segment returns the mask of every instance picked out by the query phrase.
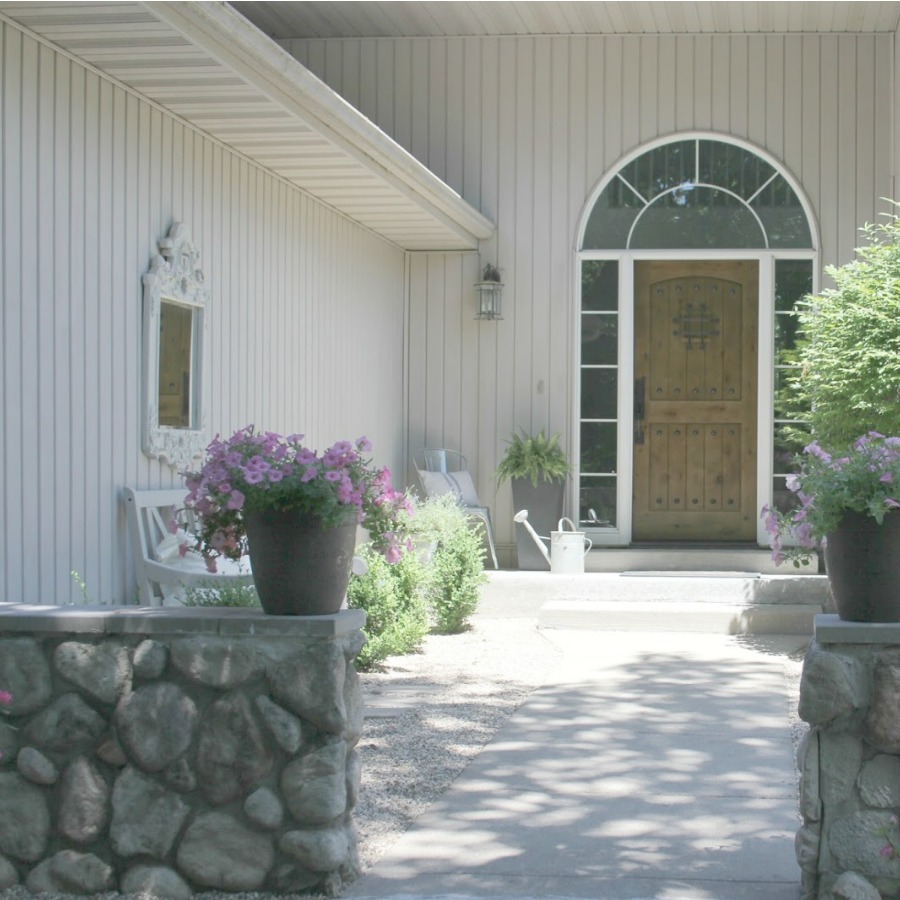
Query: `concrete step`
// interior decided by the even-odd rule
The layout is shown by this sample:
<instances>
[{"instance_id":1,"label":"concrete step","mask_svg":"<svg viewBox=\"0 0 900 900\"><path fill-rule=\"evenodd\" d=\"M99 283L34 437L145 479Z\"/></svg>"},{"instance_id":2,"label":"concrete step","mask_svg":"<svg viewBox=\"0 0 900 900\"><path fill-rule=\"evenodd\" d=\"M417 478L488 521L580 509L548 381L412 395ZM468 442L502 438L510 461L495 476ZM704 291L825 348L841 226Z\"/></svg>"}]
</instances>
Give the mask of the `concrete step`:
<instances>
[{"instance_id":1,"label":"concrete step","mask_svg":"<svg viewBox=\"0 0 900 900\"><path fill-rule=\"evenodd\" d=\"M500 572L491 572L478 609L478 615L536 618L540 628L617 631L681 631L726 634L771 634L812 635L814 615L830 610L830 597L825 576L764 575L744 572L679 572L643 574L629 573L587 573L583 575L555 575L548 572Z\"/></svg>"},{"instance_id":2,"label":"concrete step","mask_svg":"<svg viewBox=\"0 0 900 900\"><path fill-rule=\"evenodd\" d=\"M712 545L702 546L690 545L655 547L651 545L638 545L621 548L609 547L598 548L590 551L585 559L585 571L598 573L653 572L667 573L680 572L741 572L768 575L818 575L818 561L814 560L808 565L796 570L791 563L776 565L771 558L771 552L767 549L726 545Z\"/></svg>"}]
</instances>

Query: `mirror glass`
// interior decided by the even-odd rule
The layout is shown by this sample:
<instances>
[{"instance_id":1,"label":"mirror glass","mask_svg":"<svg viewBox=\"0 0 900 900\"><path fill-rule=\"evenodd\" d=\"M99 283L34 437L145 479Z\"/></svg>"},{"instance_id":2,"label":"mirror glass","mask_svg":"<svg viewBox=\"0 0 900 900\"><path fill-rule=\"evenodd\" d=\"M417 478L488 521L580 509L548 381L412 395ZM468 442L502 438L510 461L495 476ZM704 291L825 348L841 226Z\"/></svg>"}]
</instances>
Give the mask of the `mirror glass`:
<instances>
[{"instance_id":1,"label":"mirror glass","mask_svg":"<svg viewBox=\"0 0 900 900\"><path fill-rule=\"evenodd\" d=\"M159 352L159 425L176 428L189 428L193 426L192 369L192 359L194 354L195 312L190 308L163 298L160 309Z\"/></svg>"}]
</instances>

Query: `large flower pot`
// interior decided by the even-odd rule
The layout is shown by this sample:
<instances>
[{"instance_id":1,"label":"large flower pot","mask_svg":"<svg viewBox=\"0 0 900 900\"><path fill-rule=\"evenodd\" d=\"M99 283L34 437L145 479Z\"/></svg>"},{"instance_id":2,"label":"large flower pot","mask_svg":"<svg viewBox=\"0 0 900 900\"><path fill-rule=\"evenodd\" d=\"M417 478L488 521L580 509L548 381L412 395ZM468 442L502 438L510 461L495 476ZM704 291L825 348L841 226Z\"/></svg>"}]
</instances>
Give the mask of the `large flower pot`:
<instances>
[{"instance_id":1,"label":"large flower pot","mask_svg":"<svg viewBox=\"0 0 900 900\"><path fill-rule=\"evenodd\" d=\"M295 511L264 510L244 513L253 578L263 611L273 615L325 615L339 612L348 587L356 538L356 521L324 529L319 518Z\"/></svg>"},{"instance_id":2,"label":"large flower pot","mask_svg":"<svg viewBox=\"0 0 900 900\"><path fill-rule=\"evenodd\" d=\"M900 622L900 513L887 513L881 526L871 517L855 511L847 511L836 530L827 535L825 547L826 570L838 614L842 620L861 622Z\"/></svg>"},{"instance_id":3,"label":"large flower pot","mask_svg":"<svg viewBox=\"0 0 900 900\"><path fill-rule=\"evenodd\" d=\"M528 478L515 478L511 480L512 488L514 511L518 512L524 509L528 511L528 521L537 534L549 538L551 531L557 530L559 521L563 514L565 482L548 482L540 480L536 488ZM549 570L550 566L523 524L515 524L518 566L520 570ZM549 553L549 544L546 545Z\"/></svg>"}]
</instances>

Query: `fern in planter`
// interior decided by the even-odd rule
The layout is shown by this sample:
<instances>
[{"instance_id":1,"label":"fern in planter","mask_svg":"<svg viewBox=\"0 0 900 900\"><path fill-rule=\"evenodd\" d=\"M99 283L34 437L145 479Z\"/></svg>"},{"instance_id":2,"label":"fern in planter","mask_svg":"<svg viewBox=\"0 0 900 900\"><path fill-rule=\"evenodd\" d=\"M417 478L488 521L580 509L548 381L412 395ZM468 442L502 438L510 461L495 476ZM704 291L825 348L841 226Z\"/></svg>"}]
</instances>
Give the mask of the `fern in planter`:
<instances>
[{"instance_id":1,"label":"fern in planter","mask_svg":"<svg viewBox=\"0 0 900 900\"><path fill-rule=\"evenodd\" d=\"M509 445L497 469L498 485L509 479L528 479L535 488L540 481L555 482L563 482L573 470L559 444L560 434L547 438L543 429L536 435L529 436L523 429L521 435L514 433L508 443Z\"/></svg>"},{"instance_id":2,"label":"fern in planter","mask_svg":"<svg viewBox=\"0 0 900 900\"><path fill-rule=\"evenodd\" d=\"M548 438L543 429L538 434L530 436L523 430L520 434L513 434L506 452L497 469L498 486L508 479L512 482L513 503L516 511L527 509L530 521L538 534L547 535L555 528L563 514L565 483L572 469L559 443L560 434ZM543 555L535 545L523 525L515 525L518 568L525 570L544 570L549 568Z\"/></svg>"}]
</instances>

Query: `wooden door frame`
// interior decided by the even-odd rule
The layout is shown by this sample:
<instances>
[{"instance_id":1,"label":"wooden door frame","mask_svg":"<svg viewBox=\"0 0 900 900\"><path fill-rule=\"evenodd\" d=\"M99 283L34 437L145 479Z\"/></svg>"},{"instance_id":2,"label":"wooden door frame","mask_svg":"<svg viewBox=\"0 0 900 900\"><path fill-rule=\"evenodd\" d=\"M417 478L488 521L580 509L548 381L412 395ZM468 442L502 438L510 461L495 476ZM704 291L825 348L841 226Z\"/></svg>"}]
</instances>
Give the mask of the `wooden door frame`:
<instances>
[{"instance_id":1,"label":"wooden door frame","mask_svg":"<svg viewBox=\"0 0 900 900\"><path fill-rule=\"evenodd\" d=\"M774 340L774 266L777 259L813 259L813 292L819 291L818 254L815 250L691 251L592 251L576 252L574 277L576 303L572 331L574 348L580 347L581 263L587 260L610 260L619 263L619 313L618 362L617 527L590 531L595 546L626 546L632 543L633 454L634 318L634 264L639 261L666 260L697 262L729 260L756 260L759 266L757 385L757 509L770 502L773 466ZM580 397L580 360L572 368L574 409L570 438L578 478L581 396ZM569 515L578 522L578 497L576 491L571 491ZM762 521L757 521L757 544L767 546L767 537Z\"/></svg>"}]
</instances>

